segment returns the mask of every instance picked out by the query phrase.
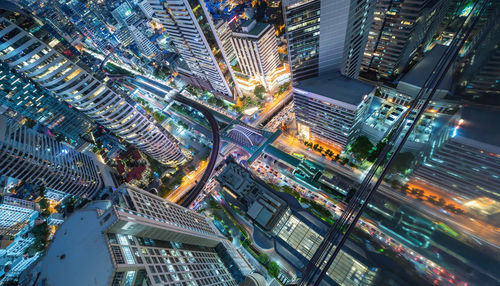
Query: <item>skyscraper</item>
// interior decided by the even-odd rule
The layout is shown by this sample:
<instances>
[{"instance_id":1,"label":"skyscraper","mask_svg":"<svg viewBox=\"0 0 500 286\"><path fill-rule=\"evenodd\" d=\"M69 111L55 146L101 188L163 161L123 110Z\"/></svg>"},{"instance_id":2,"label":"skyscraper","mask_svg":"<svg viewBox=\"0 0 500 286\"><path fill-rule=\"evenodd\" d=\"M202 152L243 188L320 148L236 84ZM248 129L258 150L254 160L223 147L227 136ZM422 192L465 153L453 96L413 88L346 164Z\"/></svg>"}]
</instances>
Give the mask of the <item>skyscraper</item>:
<instances>
[{"instance_id":1,"label":"skyscraper","mask_svg":"<svg viewBox=\"0 0 500 286\"><path fill-rule=\"evenodd\" d=\"M498 37L500 30L500 23L498 19L500 16L500 7L497 2L491 2L491 4L486 10L483 16L467 40L468 44L468 49L464 49L463 58L459 59L458 69L458 85L457 94L466 99L488 104L499 105L498 99L500 95L500 37Z\"/></svg>"},{"instance_id":2,"label":"skyscraper","mask_svg":"<svg viewBox=\"0 0 500 286\"><path fill-rule=\"evenodd\" d=\"M113 36L107 24L99 14L97 10L90 7L91 4L86 1L74 0L67 0L65 1L58 1L58 6L68 17L74 25L90 42L95 48L106 54L111 46L115 46L117 42Z\"/></svg>"},{"instance_id":3,"label":"skyscraper","mask_svg":"<svg viewBox=\"0 0 500 286\"><path fill-rule=\"evenodd\" d=\"M358 81L357 78L373 10L373 1L362 1L340 0L335 1L321 0L286 0L283 4L288 43L289 58L292 72L294 104L298 133L306 140L323 140L343 148L356 133L358 124L366 114L374 87Z\"/></svg>"},{"instance_id":4,"label":"skyscraper","mask_svg":"<svg viewBox=\"0 0 500 286\"><path fill-rule=\"evenodd\" d=\"M187 65L187 69L182 69L178 71L185 76L189 77L191 76L205 82L205 86L209 85L215 93L223 96L223 98L230 101L234 101L239 94L230 65L222 47L222 44L216 32L216 28L203 0L168 0L164 1L156 0L149 0L155 14L155 16L164 27L174 43L177 50Z\"/></svg>"},{"instance_id":5,"label":"skyscraper","mask_svg":"<svg viewBox=\"0 0 500 286\"><path fill-rule=\"evenodd\" d=\"M293 82L315 77L333 70L340 70L343 75L356 78L358 74L373 10L373 1L333 0L284 0L283 5L288 46L288 51L292 74Z\"/></svg>"},{"instance_id":6,"label":"skyscraper","mask_svg":"<svg viewBox=\"0 0 500 286\"><path fill-rule=\"evenodd\" d=\"M446 10L444 5L446 1L424 0L406 0L404 1L377 1L372 24L370 29L362 64L361 70L365 73L373 73L380 78L392 78L403 71L417 51L421 45L426 44L433 36L441 20L444 16Z\"/></svg>"},{"instance_id":7,"label":"skyscraper","mask_svg":"<svg viewBox=\"0 0 500 286\"><path fill-rule=\"evenodd\" d=\"M237 56L239 64L243 74L258 79L268 90L270 82L270 76L280 64L280 60L278 52L278 48L276 38L273 27L271 25L263 23L258 23L254 20L245 22L240 28L240 29L232 33L231 41Z\"/></svg>"},{"instance_id":8,"label":"skyscraper","mask_svg":"<svg viewBox=\"0 0 500 286\"><path fill-rule=\"evenodd\" d=\"M182 160L183 156L177 145L176 140L171 136L163 132L123 98L73 61L80 60L67 50L63 44L44 29L40 22L29 16L0 9L1 16L0 21L0 59L14 69L21 72L42 87L50 91L55 96L65 101L127 141L162 163L175 164Z\"/></svg>"},{"instance_id":9,"label":"skyscraper","mask_svg":"<svg viewBox=\"0 0 500 286\"><path fill-rule=\"evenodd\" d=\"M2 196L4 197L0 197L0 236L5 236L7 237L16 235L20 230L28 224L31 218L37 214L36 203L29 201L24 200L6 196Z\"/></svg>"},{"instance_id":10,"label":"skyscraper","mask_svg":"<svg viewBox=\"0 0 500 286\"><path fill-rule=\"evenodd\" d=\"M215 250L224 240L207 217L169 202L161 198L126 184L116 192L112 205L109 201L97 202L73 215L60 227L42 265L41 277L51 285L87 285L91 284L110 285L237 285ZM61 254L65 256L64 260L60 259Z\"/></svg>"},{"instance_id":11,"label":"skyscraper","mask_svg":"<svg viewBox=\"0 0 500 286\"><path fill-rule=\"evenodd\" d=\"M236 55L233 46L231 42L231 37L232 31L229 25L229 23L222 19L221 19L217 21L215 25L217 34L222 43L222 47L226 56L228 61L231 62L235 59L236 59Z\"/></svg>"},{"instance_id":12,"label":"skyscraper","mask_svg":"<svg viewBox=\"0 0 500 286\"><path fill-rule=\"evenodd\" d=\"M139 50L144 56L148 57L152 57L159 54L159 49L138 29L134 26L128 26L129 30Z\"/></svg>"},{"instance_id":13,"label":"skyscraper","mask_svg":"<svg viewBox=\"0 0 500 286\"><path fill-rule=\"evenodd\" d=\"M80 153L50 137L18 124L11 119L9 121L5 116L0 116L0 174L4 176L11 177L37 185L53 189L74 195L86 198L92 198L103 186L103 182L98 165L90 156Z\"/></svg>"},{"instance_id":14,"label":"skyscraper","mask_svg":"<svg viewBox=\"0 0 500 286\"><path fill-rule=\"evenodd\" d=\"M49 92L36 86L35 83L24 77L19 73L13 70L5 62L0 62L0 105L3 107L0 113L6 113L20 115L38 122L44 125L53 133L57 133L63 135L72 140L78 141L81 136L85 134L95 126L86 116L75 109L70 107L65 103L52 96Z\"/></svg>"},{"instance_id":15,"label":"skyscraper","mask_svg":"<svg viewBox=\"0 0 500 286\"><path fill-rule=\"evenodd\" d=\"M452 128L447 128L441 138L433 142L429 153L422 164L416 170L413 176L418 179L439 187L444 190L470 198L475 198L483 196L487 196L497 200L500 199L500 179L498 175L500 171L499 127L495 120L498 111L493 108L463 107L456 117L455 124Z\"/></svg>"},{"instance_id":16,"label":"skyscraper","mask_svg":"<svg viewBox=\"0 0 500 286\"><path fill-rule=\"evenodd\" d=\"M343 76L338 72L333 72L329 75L325 75L301 81L298 85L293 87L294 105L298 132L300 137L306 140L322 140L334 145L344 148L351 139L355 137L359 130L359 125L367 113L375 89L374 86Z\"/></svg>"}]
</instances>

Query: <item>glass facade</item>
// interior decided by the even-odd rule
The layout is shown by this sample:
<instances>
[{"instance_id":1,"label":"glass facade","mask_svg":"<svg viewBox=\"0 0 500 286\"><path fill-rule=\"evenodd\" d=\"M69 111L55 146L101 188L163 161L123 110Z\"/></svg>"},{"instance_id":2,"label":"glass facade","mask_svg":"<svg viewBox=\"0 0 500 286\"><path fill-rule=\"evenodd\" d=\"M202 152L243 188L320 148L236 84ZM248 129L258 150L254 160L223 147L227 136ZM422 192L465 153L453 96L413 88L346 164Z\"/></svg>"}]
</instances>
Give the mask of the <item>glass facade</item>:
<instances>
[{"instance_id":1,"label":"glass facade","mask_svg":"<svg viewBox=\"0 0 500 286\"><path fill-rule=\"evenodd\" d=\"M293 81L296 82L305 79L314 77L319 74L319 52L320 30L320 0L311 1L306 0L300 1L284 1L287 34L290 65L291 67Z\"/></svg>"}]
</instances>

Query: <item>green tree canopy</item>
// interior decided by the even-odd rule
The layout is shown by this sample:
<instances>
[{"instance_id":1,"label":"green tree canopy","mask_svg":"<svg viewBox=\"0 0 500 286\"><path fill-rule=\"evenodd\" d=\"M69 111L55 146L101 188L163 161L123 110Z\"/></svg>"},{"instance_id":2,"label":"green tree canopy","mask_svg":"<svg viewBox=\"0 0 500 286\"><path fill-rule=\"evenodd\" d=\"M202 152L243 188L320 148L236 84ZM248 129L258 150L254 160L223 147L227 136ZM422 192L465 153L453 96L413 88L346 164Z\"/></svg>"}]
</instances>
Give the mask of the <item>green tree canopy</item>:
<instances>
[{"instance_id":1,"label":"green tree canopy","mask_svg":"<svg viewBox=\"0 0 500 286\"><path fill-rule=\"evenodd\" d=\"M254 95L260 99L262 99L266 91L264 87L265 86L259 85L255 87L254 91Z\"/></svg>"},{"instance_id":2,"label":"green tree canopy","mask_svg":"<svg viewBox=\"0 0 500 286\"><path fill-rule=\"evenodd\" d=\"M368 161L373 162L376 160L382 151L382 150L387 144L385 140L380 140L376 145L375 149L370 151L368 156L367 159Z\"/></svg>"},{"instance_id":3,"label":"green tree canopy","mask_svg":"<svg viewBox=\"0 0 500 286\"><path fill-rule=\"evenodd\" d=\"M278 276L280 272L280 268L278 264L276 262L272 261L269 263L268 270L269 275L273 277L277 277Z\"/></svg>"},{"instance_id":4,"label":"green tree canopy","mask_svg":"<svg viewBox=\"0 0 500 286\"><path fill-rule=\"evenodd\" d=\"M42 210L47 209L49 205L48 206L48 201L45 197L41 197L43 198L38 202L40 207Z\"/></svg>"},{"instance_id":5,"label":"green tree canopy","mask_svg":"<svg viewBox=\"0 0 500 286\"><path fill-rule=\"evenodd\" d=\"M398 154L394 160L394 161L390 167L390 172L397 173L402 173L404 172L411 167L415 157L411 152L405 152Z\"/></svg>"},{"instance_id":6,"label":"green tree canopy","mask_svg":"<svg viewBox=\"0 0 500 286\"><path fill-rule=\"evenodd\" d=\"M366 158L369 154L370 151L373 147L373 145L368 138L368 137L364 136L360 136L355 139L355 141L351 144L351 148L350 150L354 155L357 159L362 159Z\"/></svg>"},{"instance_id":7,"label":"green tree canopy","mask_svg":"<svg viewBox=\"0 0 500 286\"><path fill-rule=\"evenodd\" d=\"M269 261L269 256L267 254L263 253L262 252L259 256L259 258L258 258L261 263L265 265L267 265L267 264Z\"/></svg>"}]
</instances>

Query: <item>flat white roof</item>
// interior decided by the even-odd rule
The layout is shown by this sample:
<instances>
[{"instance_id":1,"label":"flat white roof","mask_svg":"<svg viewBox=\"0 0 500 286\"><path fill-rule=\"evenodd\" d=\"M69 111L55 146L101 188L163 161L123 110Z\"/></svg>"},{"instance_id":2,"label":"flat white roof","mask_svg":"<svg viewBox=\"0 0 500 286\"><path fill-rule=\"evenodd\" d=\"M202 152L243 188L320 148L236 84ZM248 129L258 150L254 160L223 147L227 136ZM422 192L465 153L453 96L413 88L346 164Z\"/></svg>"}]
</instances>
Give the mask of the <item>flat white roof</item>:
<instances>
[{"instance_id":1,"label":"flat white roof","mask_svg":"<svg viewBox=\"0 0 500 286\"><path fill-rule=\"evenodd\" d=\"M103 285L108 285L112 277L114 268L102 229L95 209L84 209L74 213L60 227L56 233L54 239L47 252L42 262L40 280L47 279L46 285L57 286L65 286L69 285L76 286Z\"/></svg>"},{"instance_id":2,"label":"flat white roof","mask_svg":"<svg viewBox=\"0 0 500 286\"><path fill-rule=\"evenodd\" d=\"M313 78L301 81L293 88L308 93L312 93L331 99L347 103L352 105L357 106L363 101L364 96L372 92L375 88L375 86L344 76L338 71L332 71L332 72Z\"/></svg>"}]
</instances>

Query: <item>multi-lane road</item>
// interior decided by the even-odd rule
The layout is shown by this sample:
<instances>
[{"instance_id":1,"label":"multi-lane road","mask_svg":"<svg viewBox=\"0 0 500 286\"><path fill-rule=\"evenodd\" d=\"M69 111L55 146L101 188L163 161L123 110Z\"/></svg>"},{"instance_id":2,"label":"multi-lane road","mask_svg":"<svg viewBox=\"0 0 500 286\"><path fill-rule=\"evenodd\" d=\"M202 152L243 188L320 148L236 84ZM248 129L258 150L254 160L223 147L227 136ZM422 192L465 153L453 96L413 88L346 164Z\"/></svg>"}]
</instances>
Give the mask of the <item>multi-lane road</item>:
<instances>
[{"instance_id":1,"label":"multi-lane road","mask_svg":"<svg viewBox=\"0 0 500 286\"><path fill-rule=\"evenodd\" d=\"M445 213L439 208L432 206L413 198L406 196L395 190L389 184L382 183L378 189L378 194L399 202L403 205L407 205L411 206L415 209L423 216L435 221L443 221L451 227L466 235L470 236L477 240L494 248L500 250L500 232L494 227L478 220L471 220L469 216ZM280 136L273 145L287 153L292 154L298 152L328 168L334 172L342 175L354 181L359 182L363 179L364 173L356 169L339 164L326 158L314 151L310 150L299 141Z\"/></svg>"}]
</instances>

